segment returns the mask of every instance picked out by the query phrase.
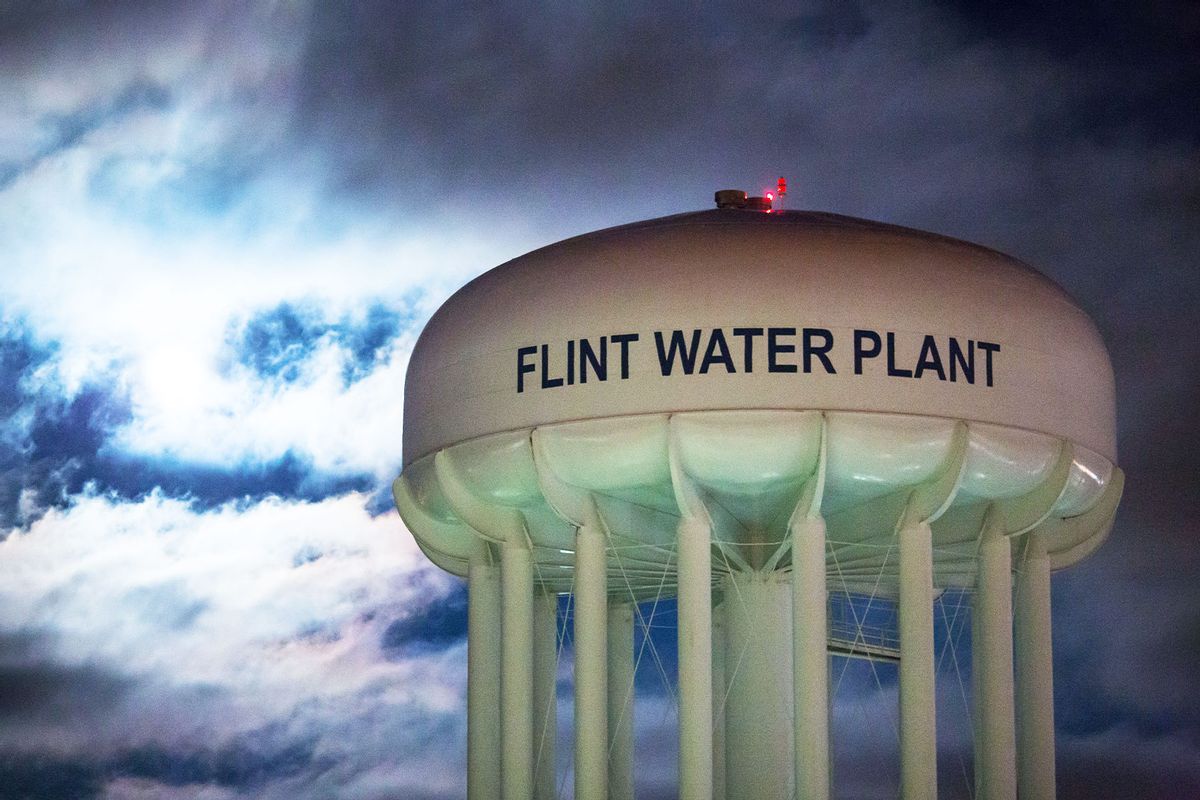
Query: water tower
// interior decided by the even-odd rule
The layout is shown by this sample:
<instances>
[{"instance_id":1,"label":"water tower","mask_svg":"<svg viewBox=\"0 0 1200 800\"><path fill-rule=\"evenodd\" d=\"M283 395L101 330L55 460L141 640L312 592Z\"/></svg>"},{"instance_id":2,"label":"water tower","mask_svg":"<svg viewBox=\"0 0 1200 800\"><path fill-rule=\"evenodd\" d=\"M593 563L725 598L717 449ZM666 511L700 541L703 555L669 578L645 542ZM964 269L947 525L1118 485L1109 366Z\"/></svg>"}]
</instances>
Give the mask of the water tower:
<instances>
[{"instance_id":1,"label":"water tower","mask_svg":"<svg viewBox=\"0 0 1200 800\"><path fill-rule=\"evenodd\" d=\"M933 598L946 589L971 590L977 797L1031 800L1055 795L1049 574L1081 560L1104 541L1124 486L1115 458L1113 378L1108 354L1092 322L1058 286L1021 262L984 248L934 234L826 213L771 211L769 202L720 191L717 209L631 224L562 241L498 266L462 288L433 315L414 349L405 387L403 472L393 485L397 507L431 561L469 582L468 795L509 800L554 797L555 624L558 595L571 592L574 614L574 797L619 800L632 796L633 619L641 599L674 595L678 605L679 794L682 799L830 797L828 586L866 586L897 601L901 796L909 800L936 796Z\"/></svg>"}]
</instances>

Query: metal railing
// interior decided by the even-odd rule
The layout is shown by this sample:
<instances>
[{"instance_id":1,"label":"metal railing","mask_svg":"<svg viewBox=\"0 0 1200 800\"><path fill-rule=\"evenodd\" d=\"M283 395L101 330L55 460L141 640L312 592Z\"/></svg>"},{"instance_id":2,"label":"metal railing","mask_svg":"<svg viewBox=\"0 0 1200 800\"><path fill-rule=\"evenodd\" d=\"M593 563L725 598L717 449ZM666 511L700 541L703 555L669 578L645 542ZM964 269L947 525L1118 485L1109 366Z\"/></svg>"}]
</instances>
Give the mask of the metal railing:
<instances>
[{"instance_id":1,"label":"metal railing","mask_svg":"<svg viewBox=\"0 0 1200 800\"><path fill-rule=\"evenodd\" d=\"M898 606L894 601L857 594L833 592L829 595L828 618L829 622L828 645L830 653L852 657L889 661L899 661Z\"/></svg>"}]
</instances>

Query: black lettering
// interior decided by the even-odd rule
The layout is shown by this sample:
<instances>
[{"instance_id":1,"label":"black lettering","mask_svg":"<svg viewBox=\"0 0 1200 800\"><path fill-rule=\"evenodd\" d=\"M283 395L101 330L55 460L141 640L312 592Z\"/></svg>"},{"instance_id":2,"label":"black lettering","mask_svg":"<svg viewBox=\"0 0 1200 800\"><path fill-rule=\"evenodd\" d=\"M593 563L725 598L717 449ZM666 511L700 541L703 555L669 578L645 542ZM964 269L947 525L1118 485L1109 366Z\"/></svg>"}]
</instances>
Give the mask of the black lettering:
<instances>
[{"instance_id":1,"label":"black lettering","mask_svg":"<svg viewBox=\"0 0 1200 800\"><path fill-rule=\"evenodd\" d=\"M733 335L744 338L744 372L749 373L753 373L753 340L755 336L760 336L764 334L764 329L760 327L752 328L742 327L732 329Z\"/></svg>"},{"instance_id":2,"label":"black lettering","mask_svg":"<svg viewBox=\"0 0 1200 800\"><path fill-rule=\"evenodd\" d=\"M526 346L518 348L517 355L517 393L523 393L524 389L524 378L525 374L536 371L536 364L526 364L525 357L537 353L537 346Z\"/></svg>"},{"instance_id":3,"label":"black lettering","mask_svg":"<svg viewBox=\"0 0 1200 800\"><path fill-rule=\"evenodd\" d=\"M660 330L655 332L656 344L662 376L670 376L674 368L674 363L677 356L680 360L684 374L693 374L696 356L699 350L699 344L701 333L701 329L695 329L692 335L690 351L685 343L683 331L679 330L672 331L669 349L664 344L663 334Z\"/></svg>"},{"instance_id":4,"label":"black lettering","mask_svg":"<svg viewBox=\"0 0 1200 800\"><path fill-rule=\"evenodd\" d=\"M622 380L629 378L629 343L639 340L639 335L636 333L629 333L625 334L618 334L611 337L612 341L620 346L621 356L621 372L620 376Z\"/></svg>"},{"instance_id":5,"label":"black lettering","mask_svg":"<svg viewBox=\"0 0 1200 800\"><path fill-rule=\"evenodd\" d=\"M866 358L877 358L881 354L882 343L878 333L868 330L856 330L854 332L854 371L857 376L863 374L862 363ZM863 344L868 341L873 344L873 348L869 350Z\"/></svg>"},{"instance_id":6,"label":"black lettering","mask_svg":"<svg viewBox=\"0 0 1200 800\"><path fill-rule=\"evenodd\" d=\"M699 370L699 374L706 374L713 363L720 363L724 365L728 373L735 373L736 370L728 348L726 340L721 329L717 328L712 331L707 349Z\"/></svg>"},{"instance_id":7,"label":"black lettering","mask_svg":"<svg viewBox=\"0 0 1200 800\"><path fill-rule=\"evenodd\" d=\"M815 328L804 328L802 333L803 349L803 367L806 374L812 373L812 357L816 356L821 362L827 374L837 374L828 356L833 344L833 333L827 329ZM813 339L819 337L824 341L820 346L814 344Z\"/></svg>"},{"instance_id":8,"label":"black lettering","mask_svg":"<svg viewBox=\"0 0 1200 800\"><path fill-rule=\"evenodd\" d=\"M936 371L940 380L945 381L946 377L935 340L932 335L925 335L913 377L919 379L927 368Z\"/></svg>"},{"instance_id":9,"label":"black lettering","mask_svg":"<svg viewBox=\"0 0 1200 800\"><path fill-rule=\"evenodd\" d=\"M956 338L951 337L949 344L950 354L950 382L956 382L960 365L965 381L969 384L974 384L975 364L975 343L972 339L967 341L967 350L965 356Z\"/></svg>"},{"instance_id":10,"label":"black lettering","mask_svg":"<svg viewBox=\"0 0 1200 800\"><path fill-rule=\"evenodd\" d=\"M980 350L984 351L985 355L985 366L986 386L993 387L993 375L992 354L1000 351L1001 347L998 343L994 343L979 341L977 344Z\"/></svg>"},{"instance_id":11,"label":"black lettering","mask_svg":"<svg viewBox=\"0 0 1200 800\"><path fill-rule=\"evenodd\" d=\"M895 366L895 334L892 332L887 332L887 374L892 377L912 377L912 371L907 369L900 369Z\"/></svg>"},{"instance_id":12,"label":"black lettering","mask_svg":"<svg viewBox=\"0 0 1200 800\"><path fill-rule=\"evenodd\" d=\"M598 357L590 341L585 338L579 340L580 361L579 380L581 384L587 383L589 363L598 381L607 381L607 337L603 336L600 339L600 347Z\"/></svg>"},{"instance_id":13,"label":"black lettering","mask_svg":"<svg viewBox=\"0 0 1200 800\"><path fill-rule=\"evenodd\" d=\"M541 381L541 388L545 389L563 386L563 378L555 378L551 379L548 377L549 357L549 348L548 344L541 344L541 364L542 368Z\"/></svg>"},{"instance_id":14,"label":"black lettering","mask_svg":"<svg viewBox=\"0 0 1200 800\"><path fill-rule=\"evenodd\" d=\"M567 351L567 374L566 381L567 385L573 385L575 382L575 340L568 340L566 345Z\"/></svg>"},{"instance_id":15,"label":"black lettering","mask_svg":"<svg viewBox=\"0 0 1200 800\"><path fill-rule=\"evenodd\" d=\"M797 328L791 327L770 327L767 332L768 354L768 371L772 373L793 373L799 371L796 364L778 364L777 355L781 353L794 353L796 349L795 344L781 344L776 339L781 336L794 336Z\"/></svg>"}]
</instances>

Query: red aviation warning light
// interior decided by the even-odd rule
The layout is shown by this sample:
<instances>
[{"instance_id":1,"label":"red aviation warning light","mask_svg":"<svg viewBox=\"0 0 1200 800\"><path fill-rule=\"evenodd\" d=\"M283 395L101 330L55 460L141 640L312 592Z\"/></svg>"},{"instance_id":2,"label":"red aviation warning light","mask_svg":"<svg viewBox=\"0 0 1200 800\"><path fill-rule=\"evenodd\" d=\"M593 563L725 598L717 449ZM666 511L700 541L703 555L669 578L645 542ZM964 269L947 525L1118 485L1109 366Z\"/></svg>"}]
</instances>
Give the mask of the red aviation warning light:
<instances>
[{"instance_id":1,"label":"red aviation warning light","mask_svg":"<svg viewBox=\"0 0 1200 800\"><path fill-rule=\"evenodd\" d=\"M775 191L764 189L761 196L749 196L743 190L718 190L714 197L718 209L738 209L764 212L769 213L783 209L783 198L786 193L786 182L784 178L780 177Z\"/></svg>"}]
</instances>

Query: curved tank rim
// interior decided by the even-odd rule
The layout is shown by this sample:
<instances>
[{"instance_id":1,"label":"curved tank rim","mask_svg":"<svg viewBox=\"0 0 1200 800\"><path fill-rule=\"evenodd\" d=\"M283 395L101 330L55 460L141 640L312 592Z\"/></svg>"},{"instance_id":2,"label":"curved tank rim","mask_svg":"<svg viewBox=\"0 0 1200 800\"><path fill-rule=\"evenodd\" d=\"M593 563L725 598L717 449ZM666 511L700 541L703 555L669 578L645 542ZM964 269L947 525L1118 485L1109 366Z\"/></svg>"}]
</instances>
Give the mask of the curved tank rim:
<instances>
[{"instance_id":1,"label":"curved tank rim","mask_svg":"<svg viewBox=\"0 0 1200 800\"><path fill-rule=\"evenodd\" d=\"M590 415L544 423L533 426L517 426L465 438L404 459L400 473L417 463L434 456L438 451L460 445L513 434L525 430L531 431L540 427L555 427L590 422L600 422L624 419L648 419L679 414L744 413L748 414L777 412L800 413L808 412L852 415L863 414L904 418L923 418L953 422L957 421L1006 428L1016 431L1059 439L1065 438L1060 434L1025 426L997 423L984 420L973 420L951 415L933 413L913 414L891 410L866 409L773 407L731 407L720 408L686 409L665 412L621 413L600 416ZM1116 453L1108 453L1098 450L1086 443L1072 440L1073 445L1093 452L1107 460L1114 466L1119 466Z\"/></svg>"},{"instance_id":2,"label":"curved tank rim","mask_svg":"<svg viewBox=\"0 0 1200 800\"><path fill-rule=\"evenodd\" d=\"M1111 516L1102 521L1097 516L1110 498L1114 483L1117 498L1121 490L1121 469L1104 456L1085 446L1069 442L1051 434L989 423L980 423L980 427L972 434L966 434L985 446L996 441L994 437L996 428L1005 429L1011 433L1030 434L1047 441L1041 444L1018 440L1008 445L1010 447L1045 449L1050 442L1060 442L1065 447L1069 444L1069 449L1060 450L1058 458L1063 458L1063 453L1069 453L1071 475L1082 473L1089 475L1095 480L1095 486L1085 489L1071 483L1066 473L1059 473L1050 469L1050 462L1037 468L1040 472L1036 484L1032 490L1028 487L1017 490L1018 494L1004 494L1013 488L1002 489L1000 494L990 494L998 489L994 483L996 476L982 478L986 481L993 481L987 489L984 484L977 483L978 478L967 478L965 473L960 474L956 481L951 497L958 497L960 489L963 493L961 497L965 505L961 505L955 500L954 508L958 512L952 512L949 504L938 513L939 518L946 511L945 521L951 526L938 535L954 534L954 530L964 523L969 527L979 521L961 516L965 512L969 517L971 510L995 503L1003 504L1017 502L1038 504L1051 500L1054 504L1041 509L1038 513L1042 515L1039 522L1030 523L1040 528L1044 525L1048 532L1056 527L1073 526L1079 530L1064 530L1053 535L1056 543L1053 555L1056 560L1054 567L1055 571L1069 566L1087 556L1099 543L1091 541L1096 537L1103 537L1111 523ZM544 430L549 435L553 436L552 429L571 428L573 423L552 423L532 429L519 429L477 437L448 446L444 450L458 466L453 469L458 469L474 461L478 464L492 464L493 467L500 462L491 460L498 457L510 468L515 468L516 462L504 461L509 458L530 459L538 460L536 443L527 453L524 448L518 451L524 454L517 457L518 450L514 449L516 442L534 437L536 430ZM934 461L942 465L936 469L945 469L945 463L941 460L948 457L953 446L951 436L945 430L929 427L929 423L942 423L963 422L963 420L942 416L901 414L894 412L875 413L855 411L848 412L832 412L830 417L826 417L827 422L820 423L823 431L826 424L849 425L853 427L838 427L841 432L835 437L851 437L841 439L841 447L853 446L857 439L853 431L857 428L860 432L872 430L875 420L891 418L904 418L911 423L918 423L926 431L922 435L945 441L940 443ZM832 525L834 520L841 519L855 507L867 507L878 502L884 496L892 497L912 491L934 479L928 476L913 478L914 473L910 470L906 473L908 477L902 477L897 474L890 477L880 477L883 473L875 474L868 468L866 475L875 477L858 477L858 481L867 480L871 485L868 494L860 496L862 490L866 485L861 483L857 489L842 481L841 488L837 490L839 496L828 498L832 503L827 510ZM775 411L755 409L734 409L727 411L716 411L681 412L677 415L654 414L636 415L645 418L659 418L661 426L672 426L671 418L677 417L693 417L701 419L724 415L732 415L740 419L732 421L753 425L764 420L770 424L769 418ZM471 482L483 480L484 484L473 484L476 488L468 491L484 492L477 496L477 502L482 502L499 507L503 506L514 510L519 508L527 510L528 497L521 501L517 499L523 490L517 489L505 490L504 496L509 499L498 500L487 492L491 491L479 487L492 485L492 478L481 478L482 473L472 471L468 473L475 476L464 480ZM703 457L689 467L685 465L692 456L681 455L685 460L681 467L689 476L685 478L675 474L673 467L670 480L673 484L680 480L695 481L708 486L706 482L717 481L711 484L710 489L720 492L720 478L714 477L709 468L704 466ZM440 470L430 465L437 453L432 453L407 466L397 479L396 483L414 481L423 482L428 476ZM539 499L534 504L547 504L564 523L571 523L571 512L553 505L545 487L539 477L536 494ZM575 478L561 477L574 474L575 467L567 467L568 473L560 473L559 480L566 480L570 486L575 487L570 491L583 492L598 492L607 497L606 490L597 488L590 482L577 483ZM938 545L946 550L947 557L951 562L961 557L961 553L950 552L960 543L974 541L970 536L960 542L952 535L947 539ZM552 543L548 539L542 540L550 534L543 530L538 536L537 546L547 552L568 552L554 550L555 547L566 546ZM778 410L792 419L815 413L821 415L818 411L798 411L791 409ZM422 527L421 518L415 517L410 520L406 517L411 530L420 535ZM772 474L753 479L765 481L764 486L780 479L779 475ZM623 494L624 488L610 497L614 499L621 498L640 506L640 501L631 500ZM842 463L838 473L843 479L852 473L845 472L846 463ZM577 421L585 425L605 421L592 418ZM716 432L719 437L724 426L729 420L719 420ZM1043 486L1055 486L1055 491L1053 495L1044 494ZM517 480L516 486L524 485L525 478L510 478L504 480ZM551 470L564 468L549 465L558 462L541 462ZM693 437L694 433L687 433L685 429L680 429L680 434L686 438ZM1014 528L1009 535L1019 535L1027 531ZM885 484L888 486L887 490L881 494L874 490ZM1097 467L1097 459L1105 469L1097 469L1094 474L1088 469ZM801 473L796 473L783 480L788 481L801 477ZM641 478L634 478L627 488L632 489ZM616 420L630 419L631 415L626 415L610 418ZM701 452L689 449L694 445L682 445L686 450L681 452ZM798 427L797 432L804 436L813 433L811 429L804 433ZM853 546L853 541L848 540L839 544ZM1091 542L1091 547L1081 549L1080 545ZM844 422L839 421L835 422L834 417L844 417ZM703 442L705 439L692 439L693 443ZM474 526L480 523L475 522L460 523ZM578 432L565 432L568 438ZM729 544L734 539L720 539ZM952 577L947 585L955 585ZM643 429L640 435L644 437L647 429ZM808 457L818 458L815 454L810 453ZM670 458L664 451L662 458ZM863 464L859 464L854 470L862 468ZM630 534L617 532L624 537ZM794 448L798 445L794 443L788 447ZM964 431L971 428L969 422ZM522 472L524 468L518 468L516 472ZM1042 492L1040 499L1034 496ZM820 455L821 463L826 456ZM569 509L573 507L569 505L562 508ZM744 489L752 484L744 484ZM484 530L486 526L474 530ZM741 491L736 488L728 491ZM875 466L884 468L880 463ZM1115 502L1111 506L1115 511ZM844 521L836 524L845 525ZM700 444L701 449L707 445ZM509 454L501 456L501 452ZM977 440L973 437L983 437ZM1008 480L1015 476L1010 475ZM852 463L858 463L852 459Z\"/></svg>"},{"instance_id":3,"label":"curved tank rim","mask_svg":"<svg viewBox=\"0 0 1200 800\"><path fill-rule=\"evenodd\" d=\"M435 317L475 283L517 262L541 256L585 242L598 242L625 235L685 228L757 227L768 228L786 224L833 230L847 230L868 231L881 237L953 247L998 260L1017 268L1042 281L1072 307L1081 310L1078 303L1059 283L1031 264L1002 251L973 241L919 228L833 212L809 209L789 209L767 212L743 209L703 209L630 222L584 232L542 245L488 268L459 287L433 312Z\"/></svg>"}]
</instances>

